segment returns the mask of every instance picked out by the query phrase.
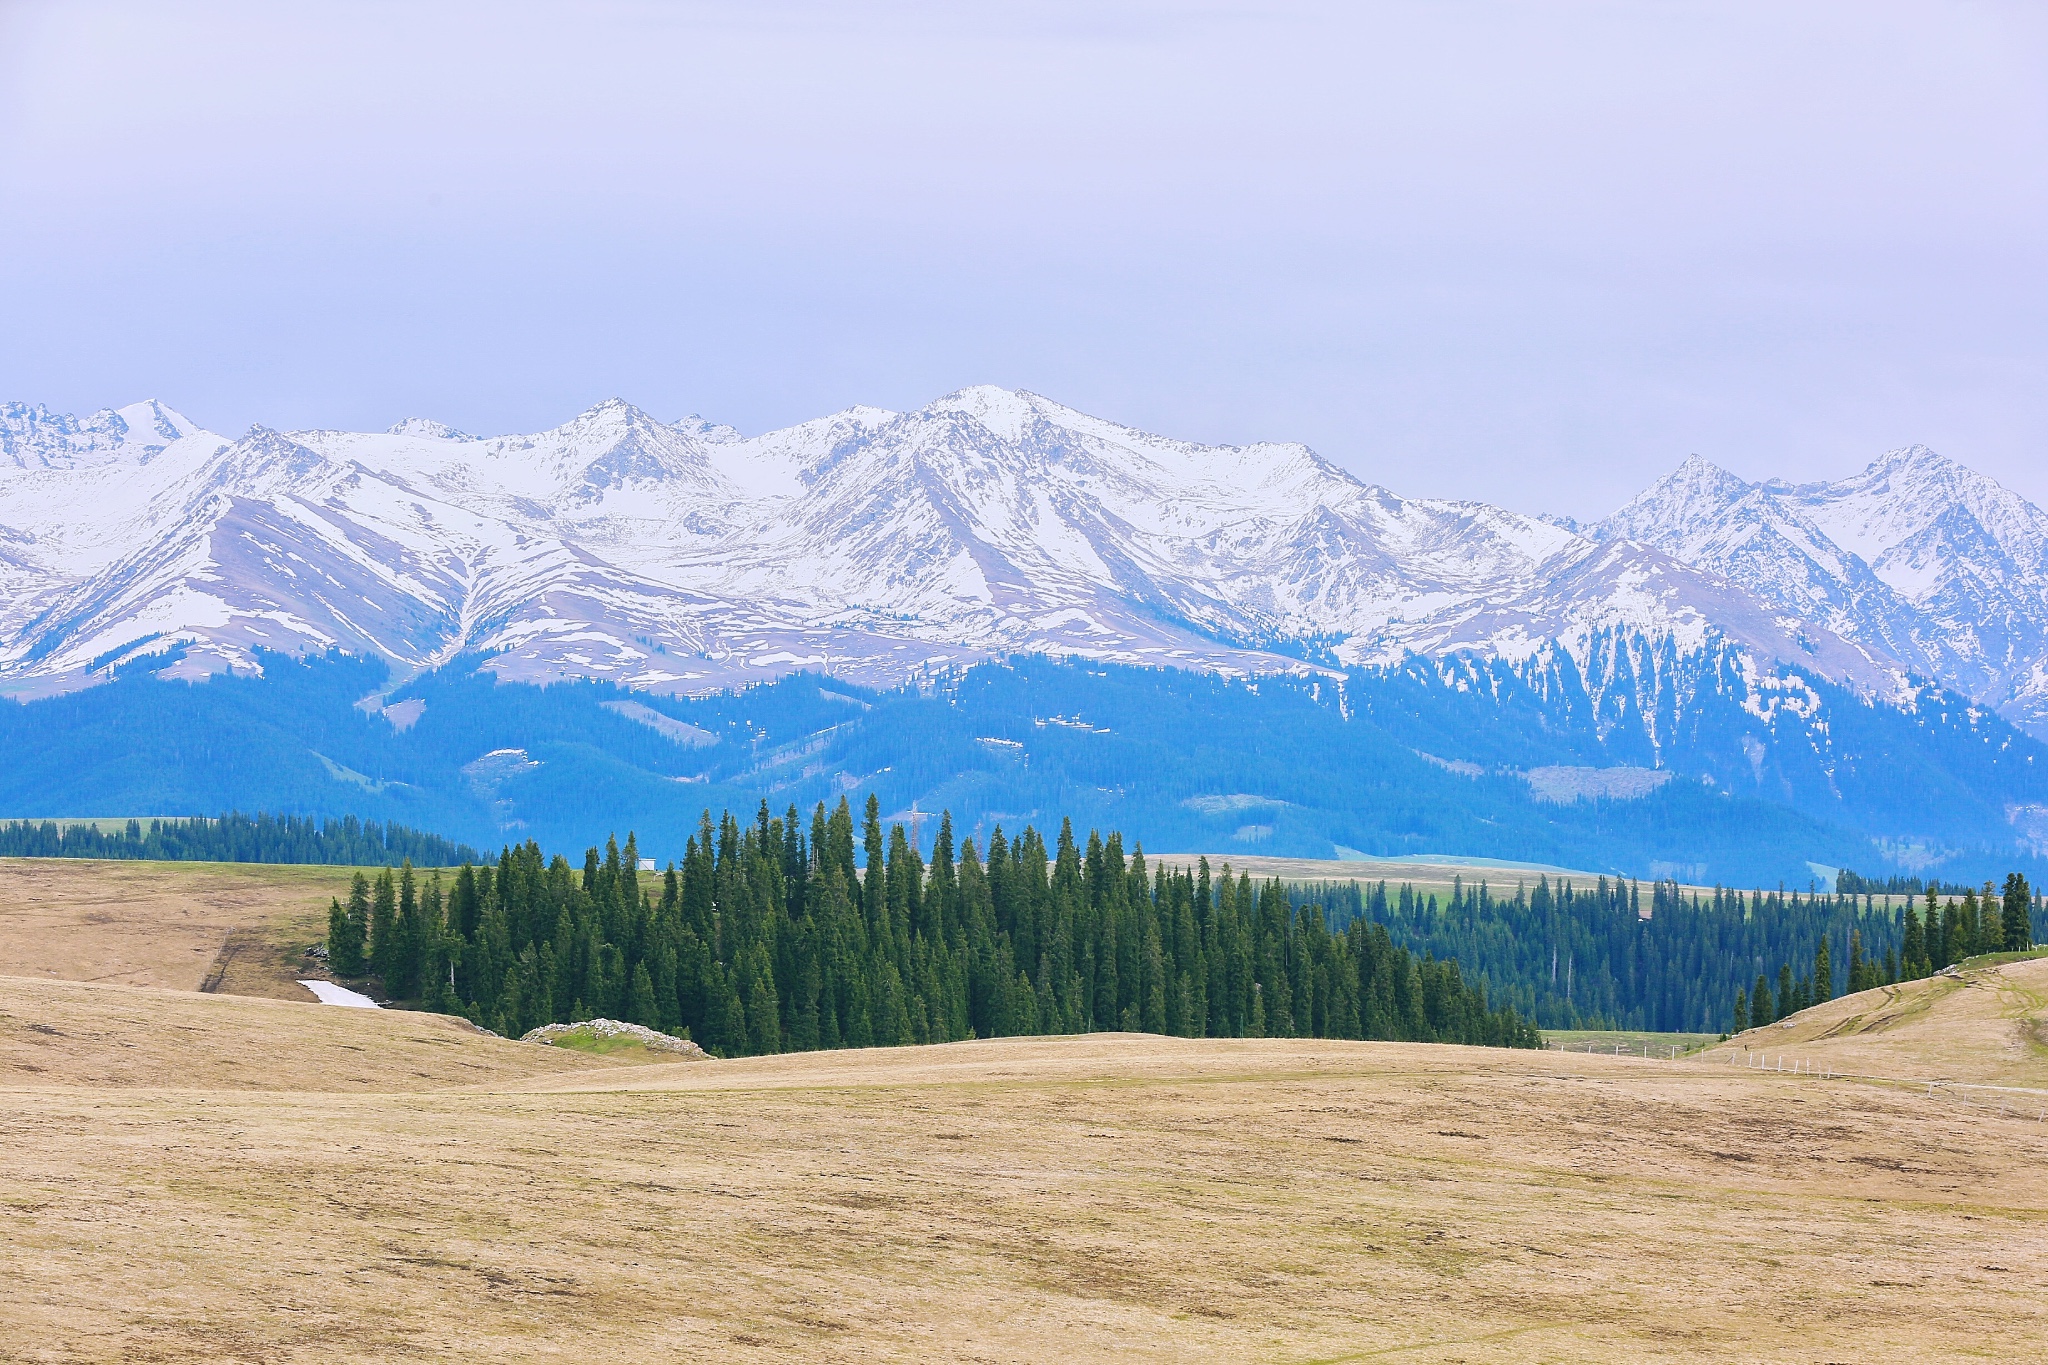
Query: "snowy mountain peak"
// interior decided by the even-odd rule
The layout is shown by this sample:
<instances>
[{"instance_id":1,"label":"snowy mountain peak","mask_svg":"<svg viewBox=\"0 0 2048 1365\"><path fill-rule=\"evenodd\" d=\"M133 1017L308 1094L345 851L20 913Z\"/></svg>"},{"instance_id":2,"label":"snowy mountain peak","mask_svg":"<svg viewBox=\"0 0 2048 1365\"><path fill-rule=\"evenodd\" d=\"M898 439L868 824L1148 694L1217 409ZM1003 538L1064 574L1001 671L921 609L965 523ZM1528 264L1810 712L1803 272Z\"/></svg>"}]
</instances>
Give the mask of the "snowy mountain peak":
<instances>
[{"instance_id":1,"label":"snowy mountain peak","mask_svg":"<svg viewBox=\"0 0 2048 1365\"><path fill-rule=\"evenodd\" d=\"M224 485L223 491L249 493L248 481L282 479L300 482L334 466L321 452L296 440L292 436L259 424L252 425L243 438L220 452L214 457L215 479ZM296 493L305 491L302 483L285 490Z\"/></svg>"},{"instance_id":2,"label":"snowy mountain peak","mask_svg":"<svg viewBox=\"0 0 2048 1365\"><path fill-rule=\"evenodd\" d=\"M1900 472L1920 472L1943 475L1966 471L1956 462L1923 444L1916 444L1887 451L1869 466L1866 474L1890 474Z\"/></svg>"},{"instance_id":3,"label":"snowy mountain peak","mask_svg":"<svg viewBox=\"0 0 2048 1365\"><path fill-rule=\"evenodd\" d=\"M1751 486L1703 461L1689 460L1594 529L1602 538L1628 538L1650 544L1695 567L1724 576L1762 603L1805 622L1820 624L1869 654L1988 702L2018 722L2048 732L2048 515L1995 482L1922 444L1890 450L1856 474L1831 482L1795 484L1779 479Z\"/></svg>"},{"instance_id":4,"label":"snowy mountain peak","mask_svg":"<svg viewBox=\"0 0 2048 1365\"><path fill-rule=\"evenodd\" d=\"M387 429L387 435L416 436L439 440L470 442L480 439L449 425L432 419L413 417L402 420Z\"/></svg>"},{"instance_id":5,"label":"snowy mountain peak","mask_svg":"<svg viewBox=\"0 0 2048 1365\"><path fill-rule=\"evenodd\" d=\"M1704 558L1702 537L1711 540L1724 537L1726 523L1733 509L1759 496L1754 486L1696 453L1592 529L1598 539L1628 539L1655 546L1689 563L1700 564Z\"/></svg>"},{"instance_id":6,"label":"snowy mountain peak","mask_svg":"<svg viewBox=\"0 0 2048 1365\"><path fill-rule=\"evenodd\" d=\"M1624 636L1651 651L1738 649L1760 670L1794 665L1882 692L1930 676L2048 731L2048 517L1992 482L1920 446L1901 449L1837 484L1752 484L1695 455L1598 526L1519 515L1481 502L1405 498L1353 478L1299 444L1204 445L1121 426L1024 391L975 385L905 414L861 406L752 438L694 415L669 424L611 398L549 431L478 439L422 418L376 433L255 429L230 443L155 403L75 418L20 404L0 408L0 454L30 476L0 480L0 677L19 687L79 686L93 664L149 641L178 640L230 667L255 667L258 649L360 649L417 668L475 650L507 677L603 677L632 686L707 692L807 666L881 683L1008 653L1039 652L1240 672L1466 655L1515 660L1567 655L1588 677Z\"/></svg>"},{"instance_id":7,"label":"snowy mountain peak","mask_svg":"<svg viewBox=\"0 0 2048 1365\"><path fill-rule=\"evenodd\" d=\"M1028 392L1008 390L994 385L978 385L962 389L934 401L921 410L926 413L957 413L973 417L991 432L1007 442L1020 441L1025 429L1049 408L1064 411Z\"/></svg>"},{"instance_id":8,"label":"snowy mountain peak","mask_svg":"<svg viewBox=\"0 0 2048 1365\"><path fill-rule=\"evenodd\" d=\"M196 423L158 401L151 399L116 409L115 414L121 421L130 444L156 446L176 441L199 430Z\"/></svg>"},{"instance_id":9,"label":"snowy mountain peak","mask_svg":"<svg viewBox=\"0 0 2048 1365\"><path fill-rule=\"evenodd\" d=\"M114 409L102 409L85 418L54 413L40 404L0 403L0 465L26 469L83 469L111 463L145 463L173 442L200 430L191 420L153 399Z\"/></svg>"},{"instance_id":10,"label":"snowy mountain peak","mask_svg":"<svg viewBox=\"0 0 2048 1365\"><path fill-rule=\"evenodd\" d=\"M598 402L555 430L566 432L608 428L625 425L642 426L666 426L643 410L621 398L613 397Z\"/></svg>"},{"instance_id":11,"label":"snowy mountain peak","mask_svg":"<svg viewBox=\"0 0 2048 1365\"><path fill-rule=\"evenodd\" d=\"M1719 501L1728 501L1741 498L1751 490L1750 484L1712 461L1698 454L1691 454L1670 473L1658 480L1631 502L1630 507L1642 507L1654 504L1670 504L1673 500L1694 501L1704 498Z\"/></svg>"},{"instance_id":12,"label":"snowy mountain peak","mask_svg":"<svg viewBox=\"0 0 2048 1365\"><path fill-rule=\"evenodd\" d=\"M730 425L712 422L696 414L689 414L671 424L674 429L695 440L712 445L736 444L744 439L740 432Z\"/></svg>"}]
</instances>

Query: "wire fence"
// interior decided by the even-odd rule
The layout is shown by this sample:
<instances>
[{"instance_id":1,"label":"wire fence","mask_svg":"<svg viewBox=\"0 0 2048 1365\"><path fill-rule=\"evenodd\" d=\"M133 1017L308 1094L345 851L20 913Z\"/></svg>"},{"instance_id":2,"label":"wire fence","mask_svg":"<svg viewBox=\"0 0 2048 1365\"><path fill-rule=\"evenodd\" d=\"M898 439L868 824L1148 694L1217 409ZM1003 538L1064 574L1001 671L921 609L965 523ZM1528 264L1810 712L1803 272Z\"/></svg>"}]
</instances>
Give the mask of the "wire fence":
<instances>
[{"instance_id":1,"label":"wire fence","mask_svg":"<svg viewBox=\"0 0 2048 1365\"><path fill-rule=\"evenodd\" d=\"M2048 1122L2048 1089L1963 1082L1937 1078L1900 1077L1836 1070L1824 1061L1818 1068L1811 1059L1781 1052L1774 1054L1761 1051L1738 1054L1731 1051L1721 1055L1731 1065L1742 1063L1746 1070L1806 1076L1823 1080L1846 1080L1885 1084L1924 1090L1924 1097L1932 1099L1940 1092L1961 1103L1988 1109L1991 1101L1974 1098L1978 1094L1996 1098L2000 1113L2010 1117L2030 1118L2038 1122Z\"/></svg>"},{"instance_id":2,"label":"wire fence","mask_svg":"<svg viewBox=\"0 0 2048 1365\"><path fill-rule=\"evenodd\" d=\"M1972 1107L1990 1110L1994 1101L2003 1116L2048 1122L2048 1089L1963 1082L1937 1078L1900 1077L1838 1070L1824 1060L1818 1065L1810 1058L1787 1052L1747 1051L1718 1052L1711 1049L1699 1053L1751 1071L1800 1076L1826 1081L1839 1080L1886 1084L1924 1091L1924 1098L1943 1096ZM1554 1044L1549 1050L1644 1060L1675 1061L1694 1052L1675 1045L1588 1040L1583 1044Z\"/></svg>"}]
</instances>

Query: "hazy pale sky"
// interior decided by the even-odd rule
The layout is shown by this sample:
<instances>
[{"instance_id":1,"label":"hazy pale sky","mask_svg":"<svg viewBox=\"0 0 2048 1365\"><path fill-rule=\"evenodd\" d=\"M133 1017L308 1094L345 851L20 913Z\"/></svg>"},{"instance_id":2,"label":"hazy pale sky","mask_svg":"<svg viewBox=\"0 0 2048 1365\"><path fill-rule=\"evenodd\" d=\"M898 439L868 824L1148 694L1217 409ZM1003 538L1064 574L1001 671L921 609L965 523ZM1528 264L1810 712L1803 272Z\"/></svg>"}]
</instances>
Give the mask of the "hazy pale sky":
<instances>
[{"instance_id":1,"label":"hazy pale sky","mask_svg":"<svg viewBox=\"0 0 2048 1365\"><path fill-rule=\"evenodd\" d=\"M668 418L692 411L757 432L861 402L906 409L973 382L1029 388L1086 411L1175 436L1214 441L1293 439L1400 493L1481 497L1522 509L1600 515L1694 451L1749 477L1837 477L1893 446L1923 441L2048 504L2048 14L2040 3L1772 3L1060 4L434 4L0 4L0 395L80 411L156 396L225 433L251 424L375 428L423 414L484 434L551 426L614 394Z\"/></svg>"}]
</instances>

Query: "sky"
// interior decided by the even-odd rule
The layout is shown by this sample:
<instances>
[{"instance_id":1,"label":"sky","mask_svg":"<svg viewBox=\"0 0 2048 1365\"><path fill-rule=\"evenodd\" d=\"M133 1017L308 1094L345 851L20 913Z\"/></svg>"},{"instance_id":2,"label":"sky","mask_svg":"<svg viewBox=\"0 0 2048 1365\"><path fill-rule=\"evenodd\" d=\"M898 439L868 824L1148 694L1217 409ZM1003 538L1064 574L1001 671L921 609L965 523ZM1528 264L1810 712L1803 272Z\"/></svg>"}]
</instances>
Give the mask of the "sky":
<instances>
[{"instance_id":1,"label":"sky","mask_svg":"<svg viewBox=\"0 0 2048 1365\"><path fill-rule=\"evenodd\" d=\"M1598 517L1695 452L1750 478L1838 478L1896 446L1924 442L2048 504L2048 5L1981 3L1310 3L748 4L48 4L0 2L0 397L81 412L156 396L209 428L378 428L420 414L481 434L545 429L612 395L671 419L692 411L754 433L861 403L908 409L971 383L1027 388L1093 414L1190 440L1301 440L1355 474L1404 494L1479 498L1524 510Z\"/></svg>"}]
</instances>

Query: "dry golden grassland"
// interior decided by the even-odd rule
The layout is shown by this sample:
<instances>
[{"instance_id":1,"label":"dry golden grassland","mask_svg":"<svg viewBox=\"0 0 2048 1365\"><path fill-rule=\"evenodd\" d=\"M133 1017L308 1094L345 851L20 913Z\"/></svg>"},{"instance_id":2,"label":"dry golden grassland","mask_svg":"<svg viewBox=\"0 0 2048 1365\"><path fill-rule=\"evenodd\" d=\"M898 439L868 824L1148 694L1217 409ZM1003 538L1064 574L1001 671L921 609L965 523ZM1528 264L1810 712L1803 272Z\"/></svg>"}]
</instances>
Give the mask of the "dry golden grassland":
<instances>
[{"instance_id":1,"label":"dry golden grassland","mask_svg":"<svg viewBox=\"0 0 2048 1365\"><path fill-rule=\"evenodd\" d=\"M304 949L324 939L329 900L346 896L354 868L317 866L0 858L0 974L197 990L304 1000L309 997L294 976L308 975Z\"/></svg>"},{"instance_id":2,"label":"dry golden grassland","mask_svg":"<svg viewBox=\"0 0 2048 1365\"><path fill-rule=\"evenodd\" d=\"M1714 1065L1392 1044L1180 1040L1112 1035L635 1067L488 1038L447 1020L263 1001L19 980L0 982L0 1128L10 1157L0 1168L0 1357L21 1360L1043 1360L1047 1358L1502 1361L2038 1359L2048 1347L2048 1127L1898 1090Z\"/></svg>"},{"instance_id":3,"label":"dry golden grassland","mask_svg":"<svg viewBox=\"0 0 2048 1365\"><path fill-rule=\"evenodd\" d=\"M0 1085L10 1088L56 1086L110 1089L178 1089L204 1093L230 1091L404 1091L514 1082L603 1064L582 1054L499 1039L457 1018L409 1011L345 1009L267 999L35 979L0 978Z\"/></svg>"},{"instance_id":4,"label":"dry golden grassland","mask_svg":"<svg viewBox=\"0 0 2048 1365\"><path fill-rule=\"evenodd\" d=\"M238 929L289 950L292 924L313 925L349 870L35 863L47 900L9 888L0 921L9 975L0 982L0 1360L1136 1360L1691 1361L2037 1360L2048 1356L2048 1126L2017 1107L2017 1092L1937 1090L1743 1068L1742 1049L1779 1051L1828 1069L2048 1088L2048 961L2020 962L1846 998L1684 1061L1390 1044L1101 1035L679 1064L520 1045L436 1016L197 993ZM184 989L56 980L69 965L80 975L149 977Z\"/></svg>"},{"instance_id":5,"label":"dry golden grassland","mask_svg":"<svg viewBox=\"0 0 2048 1365\"><path fill-rule=\"evenodd\" d=\"M1939 1079L1987 1085L2048 1089L2048 957L1953 970L1934 977L1842 997L1801 1012L1788 1019L1742 1033L1709 1052L1708 1059L1726 1064L1761 1061L1904 1079Z\"/></svg>"}]
</instances>

